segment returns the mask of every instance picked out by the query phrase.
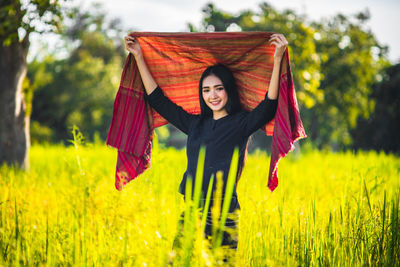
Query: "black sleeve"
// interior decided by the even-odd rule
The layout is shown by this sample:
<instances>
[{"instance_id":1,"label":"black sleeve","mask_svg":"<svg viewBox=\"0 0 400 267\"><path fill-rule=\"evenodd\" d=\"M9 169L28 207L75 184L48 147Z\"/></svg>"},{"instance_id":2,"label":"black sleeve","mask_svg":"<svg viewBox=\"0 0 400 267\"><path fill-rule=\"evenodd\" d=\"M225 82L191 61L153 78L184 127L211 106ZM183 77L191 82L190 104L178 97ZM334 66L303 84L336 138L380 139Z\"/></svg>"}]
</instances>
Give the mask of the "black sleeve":
<instances>
[{"instance_id":1,"label":"black sleeve","mask_svg":"<svg viewBox=\"0 0 400 267\"><path fill-rule=\"evenodd\" d=\"M274 118L277 110L278 99L269 99L266 93L265 98L257 107L247 114L243 121L244 133L246 137L250 136L252 134L257 130L270 121Z\"/></svg>"},{"instance_id":2,"label":"black sleeve","mask_svg":"<svg viewBox=\"0 0 400 267\"><path fill-rule=\"evenodd\" d=\"M145 98L154 109L163 117L169 122L186 134L188 134L189 128L191 121L196 115L191 114L185 111L184 109L173 102L167 97L164 94L158 85L157 88L149 95L145 94Z\"/></svg>"}]
</instances>

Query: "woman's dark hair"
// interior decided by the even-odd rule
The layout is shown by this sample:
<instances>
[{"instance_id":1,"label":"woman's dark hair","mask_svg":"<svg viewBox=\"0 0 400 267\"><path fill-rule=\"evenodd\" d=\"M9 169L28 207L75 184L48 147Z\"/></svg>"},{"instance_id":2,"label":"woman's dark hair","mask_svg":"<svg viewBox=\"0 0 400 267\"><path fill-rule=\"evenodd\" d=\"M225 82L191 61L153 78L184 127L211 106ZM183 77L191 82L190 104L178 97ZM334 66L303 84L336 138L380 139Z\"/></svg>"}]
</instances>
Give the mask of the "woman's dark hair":
<instances>
[{"instance_id":1,"label":"woman's dark hair","mask_svg":"<svg viewBox=\"0 0 400 267\"><path fill-rule=\"evenodd\" d=\"M219 63L214 65L207 67L205 71L203 72L199 82L199 95L201 111L201 116L207 117L212 115L212 111L206 104L203 99L202 94L202 90L203 80L207 77L213 75L217 77L221 80L226 91L228 96L228 99L225 107L228 114L232 114L241 110L241 107L237 88L235 80L233 75L231 71L227 67Z\"/></svg>"}]
</instances>

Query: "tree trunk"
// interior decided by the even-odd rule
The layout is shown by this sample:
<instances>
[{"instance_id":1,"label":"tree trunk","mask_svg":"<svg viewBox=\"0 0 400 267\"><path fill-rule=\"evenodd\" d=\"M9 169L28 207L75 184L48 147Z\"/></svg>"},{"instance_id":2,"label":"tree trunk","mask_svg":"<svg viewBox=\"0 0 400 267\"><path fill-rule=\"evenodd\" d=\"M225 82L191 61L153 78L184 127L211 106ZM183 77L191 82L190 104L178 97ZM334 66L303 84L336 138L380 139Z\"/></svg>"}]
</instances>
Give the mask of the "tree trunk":
<instances>
[{"instance_id":1,"label":"tree trunk","mask_svg":"<svg viewBox=\"0 0 400 267\"><path fill-rule=\"evenodd\" d=\"M29 45L28 36L26 36L22 42L17 42L13 43L9 46L5 46L0 39L0 164L6 163L10 165L15 165L24 169L29 169L29 159L28 154L30 145L29 124L30 119L26 112L26 105L23 90L23 83L27 70L26 58Z\"/></svg>"}]
</instances>

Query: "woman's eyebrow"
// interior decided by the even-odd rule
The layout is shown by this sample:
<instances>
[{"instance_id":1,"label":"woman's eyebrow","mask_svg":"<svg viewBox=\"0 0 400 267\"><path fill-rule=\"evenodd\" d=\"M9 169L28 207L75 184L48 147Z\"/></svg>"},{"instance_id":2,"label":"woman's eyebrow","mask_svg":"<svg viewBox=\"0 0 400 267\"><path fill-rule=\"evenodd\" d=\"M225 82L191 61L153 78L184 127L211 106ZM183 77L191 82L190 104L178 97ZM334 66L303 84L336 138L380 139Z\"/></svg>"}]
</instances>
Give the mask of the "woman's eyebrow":
<instances>
[{"instance_id":1,"label":"woman's eyebrow","mask_svg":"<svg viewBox=\"0 0 400 267\"><path fill-rule=\"evenodd\" d=\"M213 87L216 87L223 86L223 84L218 84ZM211 88L208 86L203 86L202 88L204 89L205 88Z\"/></svg>"}]
</instances>

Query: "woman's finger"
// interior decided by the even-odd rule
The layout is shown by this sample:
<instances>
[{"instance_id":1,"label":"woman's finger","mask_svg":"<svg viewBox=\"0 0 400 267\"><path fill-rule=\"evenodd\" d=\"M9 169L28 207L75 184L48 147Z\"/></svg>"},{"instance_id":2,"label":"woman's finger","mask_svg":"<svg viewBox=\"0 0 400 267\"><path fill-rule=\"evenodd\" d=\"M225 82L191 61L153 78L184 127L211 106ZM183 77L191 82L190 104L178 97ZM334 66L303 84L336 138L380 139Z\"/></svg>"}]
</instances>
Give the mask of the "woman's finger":
<instances>
[{"instance_id":1,"label":"woman's finger","mask_svg":"<svg viewBox=\"0 0 400 267\"><path fill-rule=\"evenodd\" d=\"M277 36L273 37L269 40L269 42L276 41L276 42L280 42L284 43L284 41Z\"/></svg>"},{"instance_id":2,"label":"woman's finger","mask_svg":"<svg viewBox=\"0 0 400 267\"><path fill-rule=\"evenodd\" d=\"M284 44L287 45L288 43L288 42L283 34L282 36L281 34L281 39Z\"/></svg>"},{"instance_id":3,"label":"woman's finger","mask_svg":"<svg viewBox=\"0 0 400 267\"><path fill-rule=\"evenodd\" d=\"M287 40L285 39L283 35L278 38L279 39L279 43L283 46L287 46L288 44Z\"/></svg>"},{"instance_id":4,"label":"woman's finger","mask_svg":"<svg viewBox=\"0 0 400 267\"><path fill-rule=\"evenodd\" d=\"M273 45L277 46L279 44L276 42L271 42L270 45L272 46Z\"/></svg>"},{"instance_id":5,"label":"woman's finger","mask_svg":"<svg viewBox=\"0 0 400 267\"><path fill-rule=\"evenodd\" d=\"M274 39L268 42L271 44L274 43L280 44L278 43L283 43L279 38L275 38L277 39Z\"/></svg>"},{"instance_id":6,"label":"woman's finger","mask_svg":"<svg viewBox=\"0 0 400 267\"><path fill-rule=\"evenodd\" d=\"M280 33L277 37L281 42L285 43L286 41L283 35L281 34Z\"/></svg>"},{"instance_id":7,"label":"woman's finger","mask_svg":"<svg viewBox=\"0 0 400 267\"><path fill-rule=\"evenodd\" d=\"M283 34L273 34L270 39L276 39L282 41L283 43L287 43L287 41Z\"/></svg>"},{"instance_id":8,"label":"woman's finger","mask_svg":"<svg viewBox=\"0 0 400 267\"><path fill-rule=\"evenodd\" d=\"M279 42L279 39L275 38L272 39L267 42L270 44L270 45L275 42Z\"/></svg>"},{"instance_id":9,"label":"woman's finger","mask_svg":"<svg viewBox=\"0 0 400 267\"><path fill-rule=\"evenodd\" d=\"M129 36L125 36L125 38L123 39L133 41L136 39L133 37Z\"/></svg>"}]
</instances>

